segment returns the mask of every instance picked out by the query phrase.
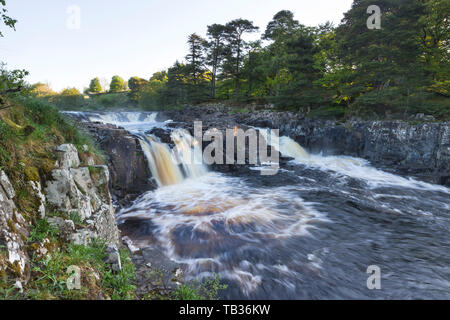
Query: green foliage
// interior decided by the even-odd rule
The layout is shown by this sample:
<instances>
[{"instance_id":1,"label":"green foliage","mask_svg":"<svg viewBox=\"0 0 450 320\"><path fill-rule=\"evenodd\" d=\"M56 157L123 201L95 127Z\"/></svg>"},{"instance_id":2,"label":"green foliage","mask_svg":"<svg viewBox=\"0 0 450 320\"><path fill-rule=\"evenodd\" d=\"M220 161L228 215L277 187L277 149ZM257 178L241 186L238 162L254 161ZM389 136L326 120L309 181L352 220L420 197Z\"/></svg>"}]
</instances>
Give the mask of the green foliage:
<instances>
[{"instance_id":1,"label":"green foliage","mask_svg":"<svg viewBox=\"0 0 450 320\"><path fill-rule=\"evenodd\" d=\"M5 8L6 4L6 1L4 0L0 0L0 21L6 26L15 30L15 26L17 22L18 21L12 18L7 15L7 9ZM3 37L3 34L0 30L0 37Z\"/></svg>"},{"instance_id":2,"label":"green foliage","mask_svg":"<svg viewBox=\"0 0 450 320\"><path fill-rule=\"evenodd\" d=\"M100 83L100 81L98 77L93 79L92 79L90 83L88 91L90 92L88 93L99 93L103 91L103 89Z\"/></svg>"},{"instance_id":3,"label":"green foliage","mask_svg":"<svg viewBox=\"0 0 450 320\"><path fill-rule=\"evenodd\" d=\"M122 300L134 298L134 290L135 272L134 267L125 251L120 252L123 269L117 273L113 273L110 268L105 262L107 256L105 243L100 241L94 241L87 246L71 244L64 245L61 249L53 249L49 254L44 257L40 257L34 256L32 260L32 273L33 279L25 289L23 298L36 299L74 299L78 300L85 299L98 299L100 293L104 297L108 296L112 299ZM82 273L81 286L81 290L69 290L66 283L69 276L66 272L70 266L75 266L79 267Z\"/></svg>"},{"instance_id":4,"label":"green foliage","mask_svg":"<svg viewBox=\"0 0 450 320\"><path fill-rule=\"evenodd\" d=\"M218 300L219 291L227 289L228 285L221 284L219 275L215 274L213 278L208 278L204 280L200 283L196 281L188 284L184 284L178 287L176 291L173 294L173 298L176 300Z\"/></svg>"},{"instance_id":5,"label":"green foliage","mask_svg":"<svg viewBox=\"0 0 450 320\"><path fill-rule=\"evenodd\" d=\"M30 97L22 97L17 99L18 103L26 107L30 113L30 117L35 125L42 126L44 130L49 131L53 128L56 128L63 134L65 142L74 144L80 152L83 150L83 145L87 145L90 152L95 153L101 157L101 153L96 149L92 140L89 136L80 131L73 122L73 121L60 113L56 108L42 100Z\"/></svg>"},{"instance_id":6,"label":"green foliage","mask_svg":"<svg viewBox=\"0 0 450 320\"><path fill-rule=\"evenodd\" d=\"M37 221L34 227L31 231L29 236L28 239L29 242L38 242L42 241L46 238L55 239L55 238L58 234L58 230L49 224L47 220L46 219L42 219Z\"/></svg>"},{"instance_id":7,"label":"green foliage","mask_svg":"<svg viewBox=\"0 0 450 320\"><path fill-rule=\"evenodd\" d=\"M357 0L346 14L341 24L336 28L330 23L314 27L306 27L295 20L292 12L285 10L278 12L268 24L261 39L270 42L264 48L259 41L247 42L244 35L258 30L250 21L242 19L234 20L225 25L215 24L208 26L206 41L196 34L189 35L189 53L186 57L187 64L177 62L167 71L167 81L151 83L141 90L139 104L147 108L163 108L169 106L201 103L215 98L243 103L273 103L280 109L306 112L313 116L338 118L357 114L377 118L389 114L390 117L403 118L419 112L430 113L440 119L448 119L447 104L442 97L450 97L448 81L450 77L449 48L448 1L442 0L382 0L377 3L382 9L382 30L368 30L367 25L369 0Z\"/></svg>"},{"instance_id":8,"label":"green foliage","mask_svg":"<svg viewBox=\"0 0 450 320\"><path fill-rule=\"evenodd\" d=\"M31 86L30 91L31 94L36 97L47 97L56 95L57 93L52 90L48 84L42 83L36 83Z\"/></svg>"},{"instance_id":9,"label":"green foliage","mask_svg":"<svg viewBox=\"0 0 450 320\"><path fill-rule=\"evenodd\" d=\"M110 86L110 92L121 92L126 90L126 84L124 80L119 76L116 75L112 77L112 80Z\"/></svg>"},{"instance_id":10,"label":"green foliage","mask_svg":"<svg viewBox=\"0 0 450 320\"><path fill-rule=\"evenodd\" d=\"M76 110L80 109L84 102L84 98L81 94L78 89L74 88L67 88L62 90L60 94L48 97L47 97L46 101L50 102L57 106L58 109L67 110Z\"/></svg>"},{"instance_id":11,"label":"green foliage","mask_svg":"<svg viewBox=\"0 0 450 320\"><path fill-rule=\"evenodd\" d=\"M294 13L287 10L278 11L267 25L260 40L248 41L248 35L257 31L258 27L247 19L237 19L224 24L214 24L207 26L206 39L195 33L188 36L188 53L185 57L186 62L177 62L165 71L156 72L149 80L133 77L128 80L129 92L125 92L128 84L118 76L113 77L109 94L97 94L102 90L98 78L92 80L88 92L97 93L86 100L75 90L66 90L58 95L53 94L44 86L31 88L36 95L44 97L62 110L95 110L137 108L148 110L158 110L208 102L215 99L228 100L234 103L274 104L280 110L302 111L313 117L341 117L350 116L407 118L416 113L430 113L441 120L448 119L447 100L450 95L450 30L448 15L450 8L448 0L381 0L376 3L382 10L382 29L370 31L367 26L367 8L374 3L369 0L355 0L339 26L335 27L330 23L312 27L304 26L294 19ZM8 87L14 88L23 82L24 73L16 72L7 76L10 80Z\"/></svg>"},{"instance_id":12,"label":"green foliage","mask_svg":"<svg viewBox=\"0 0 450 320\"><path fill-rule=\"evenodd\" d=\"M29 73L25 70L13 70L11 71L6 69L6 64L0 61L0 109L5 102L1 95L8 95L9 97L13 97L25 89L25 78Z\"/></svg>"},{"instance_id":13,"label":"green foliage","mask_svg":"<svg viewBox=\"0 0 450 320\"><path fill-rule=\"evenodd\" d=\"M130 91L128 95L131 101L135 102L133 103L138 103L140 98L140 93L145 87L149 85L149 81L146 80L138 77L133 77L129 79L128 84Z\"/></svg>"}]
</instances>

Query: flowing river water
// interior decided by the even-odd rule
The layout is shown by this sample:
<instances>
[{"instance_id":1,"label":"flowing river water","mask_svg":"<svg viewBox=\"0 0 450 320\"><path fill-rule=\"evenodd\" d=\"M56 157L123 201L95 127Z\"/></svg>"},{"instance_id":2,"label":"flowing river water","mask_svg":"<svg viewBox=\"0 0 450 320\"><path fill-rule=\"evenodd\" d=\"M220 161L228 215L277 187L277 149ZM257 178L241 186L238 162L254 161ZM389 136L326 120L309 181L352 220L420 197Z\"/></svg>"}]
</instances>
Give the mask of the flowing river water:
<instances>
[{"instance_id":1,"label":"flowing river water","mask_svg":"<svg viewBox=\"0 0 450 320\"><path fill-rule=\"evenodd\" d=\"M276 176L262 176L256 167L248 173L238 176L209 171L204 165L188 165L183 159L202 156L194 152L193 145L197 142L183 129L174 129L172 136L177 152L147 133L153 127L164 127L165 123L156 121L156 114L128 113L110 113L106 114L85 114L86 119L119 125L139 137L150 168L159 188L146 193L136 200L132 206L118 213L118 223L122 225L132 221L135 229L130 235L136 247L161 246L166 256L184 266L184 272L188 279L200 279L217 274L229 285L220 298L229 299L410 299L450 298L450 189L386 172L373 167L363 159L341 156L324 156L310 154L289 137L280 137L280 143L274 146L284 156L295 159L283 166ZM381 290L369 290L367 286L367 267L377 265L381 271Z\"/></svg>"}]
</instances>

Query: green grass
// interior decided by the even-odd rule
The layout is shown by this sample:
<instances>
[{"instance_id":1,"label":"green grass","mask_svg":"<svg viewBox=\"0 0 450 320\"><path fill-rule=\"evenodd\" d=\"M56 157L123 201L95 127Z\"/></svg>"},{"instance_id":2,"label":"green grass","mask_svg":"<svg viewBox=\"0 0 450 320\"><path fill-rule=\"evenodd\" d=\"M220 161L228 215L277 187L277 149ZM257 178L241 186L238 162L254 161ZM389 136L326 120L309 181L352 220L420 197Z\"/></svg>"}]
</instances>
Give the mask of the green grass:
<instances>
[{"instance_id":1,"label":"green grass","mask_svg":"<svg viewBox=\"0 0 450 320\"><path fill-rule=\"evenodd\" d=\"M178 300L218 300L219 291L227 289L227 285L221 284L219 275L214 274L214 277L205 279L200 283L195 281L191 283L181 285L174 291L173 295L173 299Z\"/></svg>"},{"instance_id":2,"label":"green grass","mask_svg":"<svg viewBox=\"0 0 450 320\"><path fill-rule=\"evenodd\" d=\"M40 242L47 238L54 240L56 240L56 238L58 234L58 229L50 225L46 219L41 219L43 220L38 220L35 225L30 232L29 236L27 240L27 241L31 243L36 242Z\"/></svg>"},{"instance_id":3,"label":"green grass","mask_svg":"<svg viewBox=\"0 0 450 320\"><path fill-rule=\"evenodd\" d=\"M22 298L27 299L35 299L39 300L48 299L77 300L98 299L100 295L105 298L108 297L114 300L121 300L134 299L135 282L135 269L128 256L127 252L123 250L120 252L122 265L122 270L116 273L111 270L109 265L103 261L107 258L106 245L103 241L93 241L89 246L70 244L66 244L61 248L53 250L43 258L33 257L32 262L32 280L29 285L25 288L25 292ZM70 266L77 266L81 271L81 290L70 290L67 286L67 280L70 275L66 272Z\"/></svg>"},{"instance_id":4,"label":"green grass","mask_svg":"<svg viewBox=\"0 0 450 320\"><path fill-rule=\"evenodd\" d=\"M24 292L20 293L11 282L13 278L0 277L0 299L67 300L94 300L100 297L116 300L135 299L135 284L136 274L127 249L120 250L122 268L121 272L112 272L110 265L104 262L108 255L106 251L106 242L99 240L94 240L88 246L63 243L58 237L58 231L44 219L36 222L27 240L27 245L30 258L31 272L31 278L28 284L24 286ZM81 274L81 290L69 289L66 283L69 277L68 270L72 266L79 267ZM43 255L39 251L42 246L49 251ZM44 239L50 240L44 243Z\"/></svg>"}]
</instances>

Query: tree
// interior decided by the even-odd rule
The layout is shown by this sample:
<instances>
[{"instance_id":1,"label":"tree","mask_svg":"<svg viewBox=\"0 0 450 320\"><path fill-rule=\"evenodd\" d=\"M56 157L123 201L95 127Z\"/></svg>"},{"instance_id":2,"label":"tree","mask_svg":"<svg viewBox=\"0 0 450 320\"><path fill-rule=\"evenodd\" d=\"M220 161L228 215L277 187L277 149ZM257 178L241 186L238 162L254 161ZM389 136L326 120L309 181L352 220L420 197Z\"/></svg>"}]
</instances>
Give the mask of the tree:
<instances>
[{"instance_id":1,"label":"tree","mask_svg":"<svg viewBox=\"0 0 450 320\"><path fill-rule=\"evenodd\" d=\"M0 61L0 110L5 108L9 108L11 105L7 103L5 97L12 95L16 95L26 88L25 82L25 78L29 73L25 70L14 70L10 71L6 69L6 64Z\"/></svg>"},{"instance_id":2,"label":"tree","mask_svg":"<svg viewBox=\"0 0 450 320\"><path fill-rule=\"evenodd\" d=\"M294 15L291 11L283 10L274 15L273 20L269 22L264 33L262 37L264 40L281 41L289 37L293 32L297 30L300 25L298 21L294 19Z\"/></svg>"},{"instance_id":3,"label":"tree","mask_svg":"<svg viewBox=\"0 0 450 320\"><path fill-rule=\"evenodd\" d=\"M141 89L147 85L148 85L149 81L146 80L138 77L131 77L128 82L128 86L131 91L136 92L140 91Z\"/></svg>"},{"instance_id":4,"label":"tree","mask_svg":"<svg viewBox=\"0 0 450 320\"><path fill-rule=\"evenodd\" d=\"M150 79L150 82L154 80L162 81L167 81L167 71L158 71L160 72L155 72Z\"/></svg>"},{"instance_id":5,"label":"tree","mask_svg":"<svg viewBox=\"0 0 450 320\"><path fill-rule=\"evenodd\" d=\"M66 110L76 110L80 108L84 102L83 96L78 89L73 87L69 87L62 90L59 95L53 96L49 100L54 103L59 109Z\"/></svg>"},{"instance_id":6,"label":"tree","mask_svg":"<svg viewBox=\"0 0 450 320\"><path fill-rule=\"evenodd\" d=\"M121 92L126 90L126 84L125 82L120 76L116 75L112 77L112 80L110 84L110 92Z\"/></svg>"},{"instance_id":7,"label":"tree","mask_svg":"<svg viewBox=\"0 0 450 320\"><path fill-rule=\"evenodd\" d=\"M33 85L32 84L30 92L38 97L44 97L56 95L56 91L55 93L50 87L49 84L43 83L37 83Z\"/></svg>"},{"instance_id":8,"label":"tree","mask_svg":"<svg viewBox=\"0 0 450 320\"><path fill-rule=\"evenodd\" d=\"M283 10L278 12L268 24L262 38L273 42L268 46L269 58L267 61L266 70L268 72L267 76L271 81L271 95L279 96L280 88L285 79L288 58L287 49L287 44L295 35L298 30L301 26L298 21L294 19L294 15L291 11Z\"/></svg>"},{"instance_id":9,"label":"tree","mask_svg":"<svg viewBox=\"0 0 450 320\"><path fill-rule=\"evenodd\" d=\"M133 77L129 79L128 84L130 90L129 97L131 101L138 102L139 100L139 95L142 90L150 83L146 80L138 77Z\"/></svg>"},{"instance_id":10,"label":"tree","mask_svg":"<svg viewBox=\"0 0 450 320\"><path fill-rule=\"evenodd\" d=\"M72 96L81 95L80 91L77 88L73 87L70 87L63 89L60 94L60 95L65 96Z\"/></svg>"},{"instance_id":11,"label":"tree","mask_svg":"<svg viewBox=\"0 0 450 320\"><path fill-rule=\"evenodd\" d=\"M141 91L139 92L138 101L139 106L143 108L152 110L156 108L158 109L168 104L167 97L167 90L166 86L168 79L166 71L162 71L154 73L147 85L143 87Z\"/></svg>"},{"instance_id":12,"label":"tree","mask_svg":"<svg viewBox=\"0 0 450 320\"><path fill-rule=\"evenodd\" d=\"M408 109L410 94L417 88L422 87L430 83L430 79L425 72L422 49L419 42L419 36L424 27L423 23L420 18L425 14L424 0L384 0L377 3L383 12L381 30L368 30L367 25L367 8L374 3L369 0L355 0L350 10L346 13L342 22L336 31L336 38L338 45L338 55L344 65L351 66L353 77L349 83L353 84L347 89L347 95L360 106L372 107L375 112L391 108L395 104L399 107L406 106Z\"/></svg>"},{"instance_id":13,"label":"tree","mask_svg":"<svg viewBox=\"0 0 450 320\"><path fill-rule=\"evenodd\" d=\"M91 80L90 85L88 91L91 93L99 93L103 91L102 86L101 86L99 78L95 78Z\"/></svg>"},{"instance_id":14,"label":"tree","mask_svg":"<svg viewBox=\"0 0 450 320\"><path fill-rule=\"evenodd\" d=\"M15 26L17 22L18 21L12 18L7 15L6 2L5 0L0 0L0 21L2 21L4 25L15 30ZM0 37L3 37L3 34L0 30Z\"/></svg>"},{"instance_id":15,"label":"tree","mask_svg":"<svg viewBox=\"0 0 450 320\"><path fill-rule=\"evenodd\" d=\"M216 86L217 75L223 59L224 55L224 50L226 34L226 26L218 24L214 24L207 27L207 35L209 40L204 45L205 49L207 53L205 63L210 67L211 77L211 98L214 99L215 98Z\"/></svg>"},{"instance_id":16,"label":"tree","mask_svg":"<svg viewBox=\"0 0 450 320\"><path fill-rule=\"evenodd\" d=\"M253 22L243 19L236 19L226 24L226 32L225 34L227 42L227 46L225 49L225 61L223 69L225 74L233 78L235 82L235 88L236 92L240 93L240 84L242 64L245 53L248 43L243 39L243 35L246 33L256 32L259 28L253 25Z\"/></svg>"},{"instance_id":17,"label":"tree","mask_svg":"<svg viewBox=\"0 0 450 320\"><path fill-rule=\"evenodd\" d=\"M309 108L317 106L319 103L314 85L315 81L320 78L320 73L315 64L315 54L319 51L316 42L316 35L313 28L302 27L293 38L287 42L287 52L288 56L287 63L287 69L289 73L289 79L288 84L281 89L279 96L274 99L277 104L284 107Z\"/></svg>"},{"instance_id":18,"label":"tree","mask_svg":"<svg viewBox=\"0 0 450 320\"><path fill-rule=\"evenodd\" d=\"M203 49L203 45L205 40L195 33L188 36L188 40L189 48L189 54L185 57L189 63L188 67L189 67L192 80L193 84L197 84L199 80L199 76L203 73L204 60Z\"/></svg>"},{"instance_id":19,"label":"tree","mask_svg":"<svg viewBox=\"0 0 450 320\"><path fill-rule=\"evenodd\" d=\"M425 3L425 10L426 14L421 17L420 21L423 26L420 37L420 43L423 50L426 66L426 71L432 79L432 83L429 90L445 97L450 97L450 19L448 19L450 12L450 2L445 0L430 0Z\"/></svg>"}]
</instances>

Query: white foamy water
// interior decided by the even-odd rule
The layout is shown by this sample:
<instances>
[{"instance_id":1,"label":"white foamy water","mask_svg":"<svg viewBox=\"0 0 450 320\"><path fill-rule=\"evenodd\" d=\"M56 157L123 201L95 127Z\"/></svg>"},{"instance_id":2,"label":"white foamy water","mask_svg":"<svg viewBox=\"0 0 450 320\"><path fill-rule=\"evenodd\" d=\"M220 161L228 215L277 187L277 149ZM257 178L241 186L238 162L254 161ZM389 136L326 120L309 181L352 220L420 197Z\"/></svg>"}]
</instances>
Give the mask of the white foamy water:
<instances>
[{"instance_id":1,"label":"white foamy water","mask_svg":"<svg viewBox=\"0 0 450 320\"><path fill-rule=\"evenodd\" d=\"M246 291L253 291L260 282L257 274L253 275L230 263L227 257L227 253L219 248L230 246L234 247L236 241L242 246L260 246L267 240L281 240L299 236L309 236L309 228L315 228L315 223L329 221L325 215L315 210L311 204L306 202L295 193L297 188L289 187L271 188L270 192L261 188L252 188L244 183L238 178L232 178L216 173L211 172L197 178L184 180L181 184L165 186L144 195L132 206L119 214L119 223L133 218L150 219L156 227L155 234L159 243L165 247L167 255L173 260L188 265L188 273L199 275L205 267L207 271L213 264L222 277L238 281ZM199 246L200 251L193 254L186 253L180 248L190 242L193 248ZM199 242L206 242L209 249L204 248ZM187 232L187 239L179 235ZM146 242L139 244L145 247ZM202 257L194 257L200 253Z\"/></svg>"},{"instance_id":2,"label":"white foamy water","mask_svg":"<svg viewBox=\"0 0 450 320\"><path fill-rule=\"evenodd\" d=\"M117 112L113 113L94 113L88 116L91 122L99 122L107 124L111 124L120 125L128 124L130 125L140 123L156 123L157 113L130 112Z\"/></svg>"},{"instance_id":3,"label":"white foamy water","mask_svg":"<svg viewBox=\"0 0 450 320\"><path fill-rule=\"evenodd\" d=\"M393 186L416 189L430 190L450 193L449 189L443 186L431 184L416 180L412 178L406 178L377 169L371 166L367 160L348 156L326 156L310 154L291 138L284 136L279 138L279 144L275 143L270 143L270 141L277 141L269 136L272 134L269 129L259 129L261 133L270 144L284 156L294 158L293 162L309 166L324 171L331 171L341 175L359 179L366 181L369 187L376 188L386 186Z\"/></svg>"}]
</instances>

